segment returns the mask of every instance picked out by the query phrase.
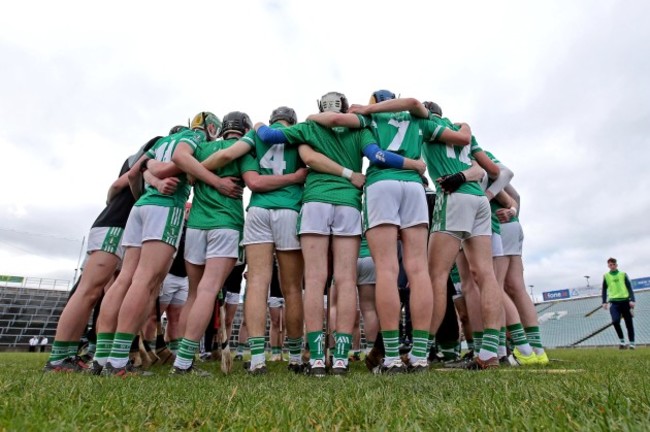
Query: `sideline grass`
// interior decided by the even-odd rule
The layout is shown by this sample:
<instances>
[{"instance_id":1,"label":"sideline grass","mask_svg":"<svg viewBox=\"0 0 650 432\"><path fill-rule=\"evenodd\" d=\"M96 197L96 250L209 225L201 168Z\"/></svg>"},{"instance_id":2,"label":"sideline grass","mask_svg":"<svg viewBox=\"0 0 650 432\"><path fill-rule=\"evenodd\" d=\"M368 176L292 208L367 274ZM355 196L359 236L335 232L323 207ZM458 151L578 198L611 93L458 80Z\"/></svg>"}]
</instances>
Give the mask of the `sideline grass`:
<instances>
[{"instance_id":1,"label":"sideline grass","mask_svg":"<svg viewBox=\"0 0 650 432\"><path fill-rule=\"evenodd\" d=\"M362 363L354 363L349 376L318 379L294 375L285 370L286 363L271 363L268 376L248 377L237 361L232 375L222 376L216 362L200 366L216 375L210 378L168 376L168 367L154 369L156 376L123 379L61 374L42 374L41 369L46 359L44 354L0 353L0 430L20 431L123 430L296 430L445 430L517 431L536 430L600 430L605 431L650 430L650 403L647 371L650 364L650 349L640 348L635 351L607 349L559 350L549 352L551 357L565 361L552 363L547 369L557 370L566 369L583 371L570 373L533 372L524 368L475 372L465 371L443 373L433 370L423 374L400 376L374 376L368 373Z\"/></svg>"}]
</instances>

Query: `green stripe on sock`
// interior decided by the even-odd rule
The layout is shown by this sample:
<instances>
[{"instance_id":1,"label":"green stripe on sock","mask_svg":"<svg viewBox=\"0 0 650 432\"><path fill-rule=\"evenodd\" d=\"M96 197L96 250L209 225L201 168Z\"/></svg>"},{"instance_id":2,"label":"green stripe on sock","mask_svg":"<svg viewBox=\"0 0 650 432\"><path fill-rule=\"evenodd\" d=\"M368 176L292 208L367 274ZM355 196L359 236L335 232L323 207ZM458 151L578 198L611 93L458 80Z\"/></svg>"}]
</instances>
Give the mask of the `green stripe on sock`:
<instances>
[{"instance_id":1,"label":"green stripe on sock","mask_svg":"<svg viewBox=\"0 0 650 432\"><path fill-rule=\"evenodd\" d=\"M486 328L483 332L483 337L481 349L487 351L497 354L498 350L499 336L499 330L495 329L490 329Z\"/></svg>"},{"instance_id":2,"label":"green stripe on sock","mask_svg":"<svg viewBox=\"0 0 650 432\"><path fill-rule=\"evenodd\" d=\"M122 333L117 332L115 335L111 349L111 354L110 352L109 358L118 359L127 359L129 355L130 349L136 334Z\"/></svg>"},{"instance_id":3,"label":"green stripe on sock","mask_svg":"<svg viewBox=\"0 0 650 432\"><path fill-rule=\"evenodd\" d=\"M249 336L248 341L251 351L251 355L255 355L264 354L265 346L265 342L264 337L250 337Z\"/></svg>"},{"instance_id":4,"label":"green stripe on sock","mask_svg":"<svg viewBox=\"0 0 650 432\"><path fill-rule=\"evenodd\" d=\"M519 323L513 324L507 327L511 337L515 345L515 346L519 346L524 345L528 343L523 326Z\"/></svg>"},{"instance_id":5,"label":"green stripe on sock","mask_svg":"<svg viewBox=\"0 0 650 432\"><path fill-rule=\"evenodd\" d=\"M286 346L289 351L290 355L299 355L301 354L303 339L302 341L302 337L298 338L287 338Z\"/></svg>"},{"instance_id":6,"label":"green stripe on sock","mask_svg":"<svg viewBox=\"0 0 650 432\"><path fill-rule=\"evenodd\" d=\"M429 332L426 330L416 330L414 329L412 333L413 335L413 343L411 353L412 356L420 358L424 358L427 356L427 352L429 337Z\"/></svg>"},{"instance_id":7,"label":"green stripe on sock","mask_svg":"<svg viewBox=\"0 0 650 432\"><path fill-rule=\"evenodd\" d=\"M474 342L475 352L479 352L481 348L483 339L483 332L481 331L473 331L472 333Z\"/></svg>"},{"instance_id":8,"label":"green stripe on sock","mask_svg":"<svg viewBox=\"0 0 650 432\"><path fill-rule=\"evenodd\" d=\"M199 341L193 341L187 338L183 338L179 346L177 357L183 360L188 361L193 361L195 354L198 349L199 345Z\"/></svg>"},{"instance_id":9,"label":"green stripe on sock","mask_svg":"<svg viewBox=\"0 0 650 432\"><path fill-rule=\"evenodd\" d=\"M399 330L382 330L382 334L384 342L385 350L385 356L395 358L399 357Z\"/></svg>"},{"instance_id":10,"label":"green stripe on sock","mask_svg":"<svg viewBox=\"0 0 650 432\"><path fill-rule=\"evenodd\" d=\"M543 348L543 344L542 344L540 328L537 326L532 326L524 328L525 333L529 343L534 348L539 348L537 349Z\"/></svg>"},{"instance_id":11,"label":"green stripe on sock","mask_svg":"<svg viewBox=\"0 0 650 432\"><path fill-rule=\"evenodd\" d=\"M64 359L68 357L68 352L69 342L65 341L58 341L54 340L51 351L48 361L53 364L60 364Z\"/></svg>"},{"instance_id":12,"label":"green stripe on sock","mask_svg":"<svg viewBox=\"0 0 650 432\"><path fill-rule=\"evenodd\" d=\"M108 358L110 354L112 348L112 344L116 333L99 333L97 336L97 348L94 356L95 360L104 360Z\"/></svg>"}]
</instances>

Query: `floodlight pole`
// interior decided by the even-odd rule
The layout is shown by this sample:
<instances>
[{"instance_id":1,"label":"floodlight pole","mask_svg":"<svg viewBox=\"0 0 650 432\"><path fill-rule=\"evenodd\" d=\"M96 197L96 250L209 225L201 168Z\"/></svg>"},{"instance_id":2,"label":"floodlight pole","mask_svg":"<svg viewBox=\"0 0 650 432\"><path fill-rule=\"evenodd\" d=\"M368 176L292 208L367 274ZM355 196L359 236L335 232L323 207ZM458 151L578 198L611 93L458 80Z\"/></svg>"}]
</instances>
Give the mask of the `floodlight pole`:
<instances>
[{"instance_id":1,"label":"floodlight pole","mask_svg":"<svg viewBox=\"0 0 650 432\"><path fill-rule=\"evenodd\" d=\"M589 281L590 277L589 275L585 275L584 277L586 280L586 287L590 287Z\"/></svg>"},{"instance_id":2,"label":"floodlight pole","mask_svg":"<svg viewBox=\"0 0 650 432\"><path fill-rule=\"evenodd\" d=\"M84 249L85 240L85 236L83 236L80 249L78 261L77 266L75 269L72 285L76 282L77 278L78 271L80 270L81 261Z\"/></svg>"},{"instance_id":3,"label":"floodlight pole","mask_svg":"<svg viewBox=\"0 0 650 432\"><path fill-rule=\"evenodd\" d=\"M534 296L533 291L534 285L529 285L530 290L530 294L531 298L533 301L534 303Z\"/></svg>"}]
</instances>

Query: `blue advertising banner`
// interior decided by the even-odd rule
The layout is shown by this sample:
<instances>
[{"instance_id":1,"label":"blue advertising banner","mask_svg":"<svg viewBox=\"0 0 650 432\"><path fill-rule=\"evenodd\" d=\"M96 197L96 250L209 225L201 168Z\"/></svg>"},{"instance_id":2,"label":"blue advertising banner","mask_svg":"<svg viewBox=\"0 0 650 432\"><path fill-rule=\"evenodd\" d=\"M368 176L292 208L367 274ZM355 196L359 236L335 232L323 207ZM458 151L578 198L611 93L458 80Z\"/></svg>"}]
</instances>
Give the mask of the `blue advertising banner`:
<instances>
[{"instance_id":1,"label":"blue advertising banner","mask_svg":"<svg viewBox=\"0 0 650 432\"><path fill-rule=\"evenodd\" d=\"M643 277L645 278L641 278L633 279L630 281L632 285L633 290L637 290L650 288L650 277Z\"/></svg>"},{"instance_id":2,"label":"blue advertising banner","mask_svg":"<svg viewBox=\"0 0 650 432\"><path fill-rule=\"evenodd\" d=\"M571 298L571 295L569 289L565 289L561 290L552 291L544 292L543 295L543 299L544 301L548 301Z\"/></svg>"}]
</instances>

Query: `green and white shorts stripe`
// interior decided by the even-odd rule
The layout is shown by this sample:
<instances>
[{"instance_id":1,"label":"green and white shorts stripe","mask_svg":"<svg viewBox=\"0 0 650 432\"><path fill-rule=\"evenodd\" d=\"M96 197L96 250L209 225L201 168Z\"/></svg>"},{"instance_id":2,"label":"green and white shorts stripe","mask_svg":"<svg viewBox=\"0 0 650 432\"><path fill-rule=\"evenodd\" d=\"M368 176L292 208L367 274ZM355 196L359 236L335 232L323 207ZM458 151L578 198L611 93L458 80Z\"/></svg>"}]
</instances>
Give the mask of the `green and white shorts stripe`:
<instances>
[{"instance_id":1,"label":"green and white shorts stripe","mask_svg":"<svg viewBox=\"0 0 650 432\"><path fill-rule=\"evenodd\" d=\"M184 222L184 209L179 207L165 207L153 205L145 205L143 206L135 206L131 211L125 229L122 242L122 246L127 247L142 247L142 242L155 240L163 242L177 248L180 241L182 229Z\"/></svg>"},{"instance_id":2,"label":"green and white shorts stripe","mask_svg":"<svg viewBox=\"0 0 650 432\"><path fill-rule=\"evenodd\" d=\"M124 229L119 227L98 227L96 228L91 228L88 238L88 242L87 253L89 254L96 251L101 251L113 254L122 260L124 252L124 248L121 245Z\"/></svg>"}]
</instances>

